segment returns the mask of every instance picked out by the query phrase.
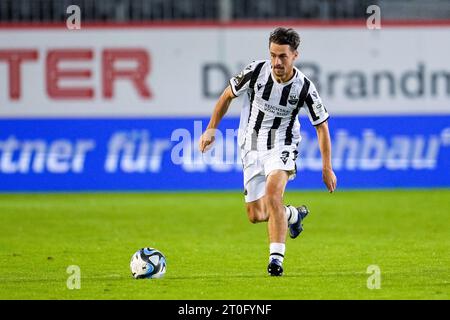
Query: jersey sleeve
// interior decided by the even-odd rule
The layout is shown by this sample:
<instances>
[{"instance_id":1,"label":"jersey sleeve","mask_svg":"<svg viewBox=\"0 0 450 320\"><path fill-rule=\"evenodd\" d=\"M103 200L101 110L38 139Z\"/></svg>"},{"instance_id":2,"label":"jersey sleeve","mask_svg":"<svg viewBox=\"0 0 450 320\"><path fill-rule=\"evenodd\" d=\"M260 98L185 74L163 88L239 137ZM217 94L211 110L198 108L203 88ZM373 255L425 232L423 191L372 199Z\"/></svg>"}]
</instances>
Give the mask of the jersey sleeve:
<instances>
[{"instance_id":1,"label":"jersey sleeve","mask_svg":"<svg viewBox=\"0 0 450 320\"><path fill-rule=\"evenodd\" d=\"M250 85L252 75L254 70L256 66L256 61L253 61L253 62L246 66L245 69L230 79L229 83L232 91L233 93L236 97L242 95L245 91L249 89L249 85Z\"/></svg>"},{"instance_id":2,"label":"jersey sleeve","mask_svg":"<svg viewBox=\"0 0 450 320\"><path fill-rule=\"evenodd\" d=\"M312 125L316 126L328 120L329 116L328 112L323 103L314 84L311 81L309 88L307 96L305 101L306 105L306 110L309 118Z\"/></svg>"}]
</instances>

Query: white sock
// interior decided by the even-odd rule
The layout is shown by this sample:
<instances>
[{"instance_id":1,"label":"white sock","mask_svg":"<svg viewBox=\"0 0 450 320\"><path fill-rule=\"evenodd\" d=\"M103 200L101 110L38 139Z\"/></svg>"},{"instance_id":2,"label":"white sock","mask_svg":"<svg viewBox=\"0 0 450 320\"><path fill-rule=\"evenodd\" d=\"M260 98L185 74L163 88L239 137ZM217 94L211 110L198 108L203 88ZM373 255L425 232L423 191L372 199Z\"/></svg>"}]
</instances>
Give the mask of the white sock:
<instances>
[{"instance_id":1,"label":"white sock","mask_svg":"<svg viewBox=\"0 0 450 320\"><path fill-rule=\"evenodd\" d=\"M298 220L298 211L295 207L288 205L290 206L285 206L285 212L288 223L288 225L290 225L297 222Z\"/></svg>"},{"instance_id":2,"label":"white sock","mask_svg":"<svg viewBox=\"0 0 450 320\"><path fill-rule=\"evenodd\" d=\"M283 262L284 258L285 250L285 244L283 243L270 243L270 254L269 261L273 258L275 258Z\"/></svg>"}]
</instances>

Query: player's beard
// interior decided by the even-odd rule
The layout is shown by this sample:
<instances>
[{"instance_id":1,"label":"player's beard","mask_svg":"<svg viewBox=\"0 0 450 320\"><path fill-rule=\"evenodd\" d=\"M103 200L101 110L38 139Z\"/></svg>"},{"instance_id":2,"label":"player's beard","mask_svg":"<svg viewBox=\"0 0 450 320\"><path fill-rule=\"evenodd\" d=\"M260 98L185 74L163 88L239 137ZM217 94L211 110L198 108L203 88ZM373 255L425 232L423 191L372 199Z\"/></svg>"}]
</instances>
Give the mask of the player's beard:
<instances>
[{"instance_id":1,"label":"player's beard","mask_svg":"<svg viewBox=\"0 0 450 320\"><path fill-rule=\"evenodd\" d=\"M281 65L277 67L274 67L273 69L274 75L278 78L282 79L288 76L288 73L289 75L291 71L288 70L293 70L293 65L289 66ZM291 79L289 79L284 79L284 81L287 81Z\"/></svg>"},{"instance_id":2,"label":"player's beard","mask_svg":"<svg viewBox=\"0 0 450 320\"><path fill-rule=\"evenodd\" d=\"M285 68L283 67L276 68L275 66L274 71L275 75L278 77L283 77L285 74Z\"/></svg>"}]
</instances>

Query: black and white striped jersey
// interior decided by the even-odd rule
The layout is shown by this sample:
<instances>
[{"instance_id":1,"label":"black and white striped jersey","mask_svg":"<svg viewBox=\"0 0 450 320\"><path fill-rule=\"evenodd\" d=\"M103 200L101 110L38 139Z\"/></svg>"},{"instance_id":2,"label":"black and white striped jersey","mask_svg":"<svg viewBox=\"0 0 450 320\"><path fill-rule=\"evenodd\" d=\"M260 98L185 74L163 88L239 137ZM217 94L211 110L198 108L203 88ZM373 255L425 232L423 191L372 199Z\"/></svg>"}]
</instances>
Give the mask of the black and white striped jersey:
<instances>
[{"instance_id":1,"label":"black and white striped jersey","mask_svg":"<svg viewBox=\"0 0 450 320\"><path fill-rule=\"evenodd\" d=\"M269 60L262 61L255 61L250 64L241 72L230 80L230 84L233 94L237 96L247 93L244 99L244 104L241 114L239 130L239 145L245 150L269 150L275 148L280 148L287 145L297 145L301 140L298 116L300 108L304 107L313 125L318 125L330 118L313 83L298 69L294 67L295 74L291 80L285 83L277 83L273 77L271 64Z\"/></svg>"}]
</instances>

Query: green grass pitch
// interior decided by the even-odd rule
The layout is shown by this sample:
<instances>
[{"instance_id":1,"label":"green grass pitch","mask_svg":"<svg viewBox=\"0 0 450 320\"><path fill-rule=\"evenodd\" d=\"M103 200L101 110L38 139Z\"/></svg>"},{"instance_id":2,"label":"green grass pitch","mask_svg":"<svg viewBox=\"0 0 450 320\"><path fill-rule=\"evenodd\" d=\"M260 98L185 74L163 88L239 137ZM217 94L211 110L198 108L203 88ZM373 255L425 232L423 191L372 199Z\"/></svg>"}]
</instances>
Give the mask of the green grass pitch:
<instances>
[{"instance_id":1,"label":"green grass pitch","mask_svg":"<svg viewBox=\"0 0 450 320\"><path fill-rule=\"evenodd\" d=\"M305 231L295 240L287 239L287 245L284 276L279 278L268 277L266 270L268 255L267 224L250 224L245 215L243 197L239 192L216 193L152 193L82 194L0 195L0 299L290 299L450 299L450 190L340 191L331 195L325 192L286 192L285 202L297 205L305 203L310 207L311 213L304 222ZM169 267L163 279L136 280L131 277L129 263L132 253L144 246L156 247L166 255ZM69 290L65 284L70 275L66 272L69 265L78 265L81 271L81 289ZM370 290L367 286L368 275L367 268L371 265L379 266L381 273L381 288Z\"/></svg>"}]
</instances>

